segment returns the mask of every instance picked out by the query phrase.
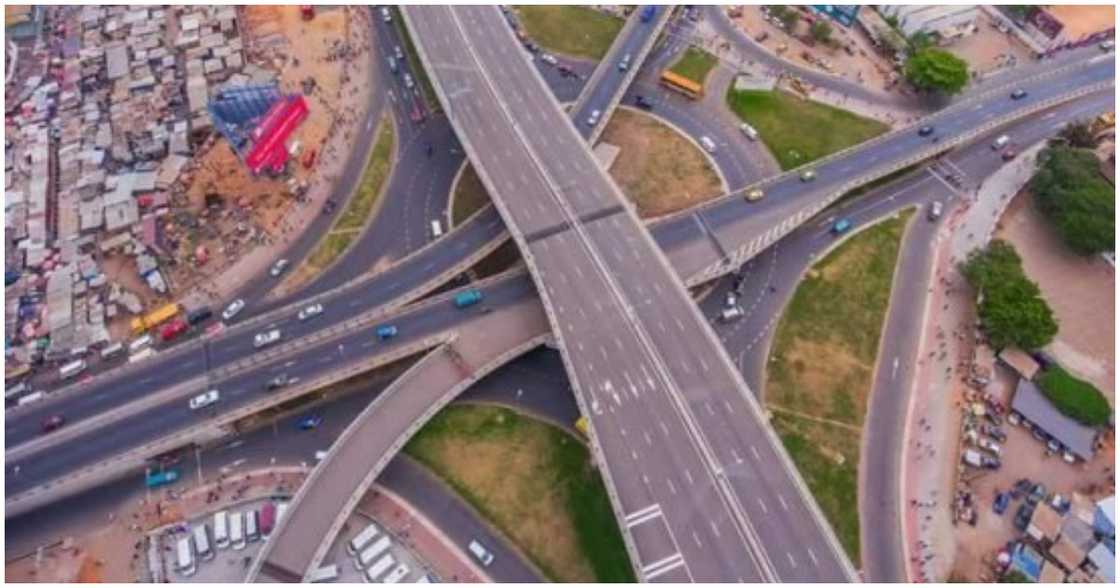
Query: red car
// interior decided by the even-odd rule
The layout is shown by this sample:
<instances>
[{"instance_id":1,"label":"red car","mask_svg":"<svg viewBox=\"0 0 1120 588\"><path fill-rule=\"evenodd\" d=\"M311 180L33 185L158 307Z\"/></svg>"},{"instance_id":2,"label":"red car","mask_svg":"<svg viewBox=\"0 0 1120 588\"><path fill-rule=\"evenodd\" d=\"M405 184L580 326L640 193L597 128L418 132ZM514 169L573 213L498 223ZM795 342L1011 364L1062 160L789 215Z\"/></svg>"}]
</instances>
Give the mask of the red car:
<instances>
[{"instance_id":1,"label":"red car","mask_svg":"<svg viewBox=\"0 0 1120 588\"><path fill-rule=\"evenodd\" d=\"M42 422L41 426L44 433L49 433L59 428L65 424L65 417L61 415L54 415L47 418Z\"/></svg>"},{"instance_id":2,"label":"red car","mask_svg":"<svg viewBox=\"0 0 1120 588\"><path fill-rule=\"evenodd\" d=\"M174 339L187 330L188 326L186 321L182 319L176 319L162 328L160 335L162 340L166 342Z\"/></svg>"},{"instance_id":3,"label":"red car","mask_svg":"<svg viewBox=\"0 0 1120 588\"><path fill-rule=\"evenodd\" d=\"M1017 156L1017 151L1013 148L1008 148L1002 152L1002 159L1005 161L1009 161L1013 159Z\"/></svg>"}]
</instances>

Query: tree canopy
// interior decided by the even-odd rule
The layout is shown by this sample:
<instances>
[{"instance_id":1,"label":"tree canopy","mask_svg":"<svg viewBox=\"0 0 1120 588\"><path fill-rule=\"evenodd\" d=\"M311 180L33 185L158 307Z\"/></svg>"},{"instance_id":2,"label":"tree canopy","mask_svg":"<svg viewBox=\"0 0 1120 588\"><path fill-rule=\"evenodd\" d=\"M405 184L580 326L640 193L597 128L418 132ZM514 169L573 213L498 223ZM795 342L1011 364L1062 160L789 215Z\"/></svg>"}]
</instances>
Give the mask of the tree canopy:
<instances>
[{"instance_id":1,"label":"tree canopy","mask_svg":"<svg viewBox=\"0 0 1120 588\"><path fill-rule=\"evenodd\" d=\"M1100 175L1098 159L1092 151L1064 146L1056 146L1044 150L1039 157L1039 167L1030 183L1037 205L1067 245L1074 251L1082 255L1090 255L1113 249L1115 240L1115 192L1110 184Z\"/></svg>"},{"instance_id":2,"label":"tree canopy","mask_svg":"<svg viewBox=\"0 0 1120 588\"><path fill-rule=\"evenodd\" d=\"M1101 391L1090 383L1075 377L1059 366L1053 365L1045 370L1038 380L1040 389L1059 411L1077 421L1088 426L1099 427L1108 425L1112 415L1112 411L1108 401Z\"/></svg>"},{"instance_id":3,"label":"tree canopy","mask_svg":"<svg viewBox=\"0 0 1120 588\"><path fill-rule=\"evenodd\" d=\"M1069 123L1059 131L1056 142L1065 144L1071 147L1087 149L1094 149L1097 145L1097 141L1089 121L1082 120L1080 121L1074 121Z\"/></svg>"},{"instance_id":4,"label":"tree canopy","mask_svg":"<svg viewBox=\"0 0 1120 588\"><path fill-rule=\"evenodd\" d=\"M969 77L968 67L965 61L946 51L931 47L927 47L916 51L907 60L905 66L905 74L907 79L920 90L940 92L951 95L960 93L968 83Z\"/></svg>"},{"instance_id":5,"label":"tree canopy","mask_svg":"<svg viewBox=\"0 0 1120 588\"><path fill-rule=\"evenodd\" d=\"M824 43L828 42L831 38L833 30L831 24L822 18L813 21L810 31L814 39L819 42Z\"/></svg>"},{"instance_id":6,"label":"tree canopy","mask_svg":"<svg viewBox=\"0 0 1120 588\"><path fill-rule=\"evenodd\" d=\"M993 347L999 349L1009 346L1016 346L1027 350L1040 348L1050 342L1058 331L1058 325L1049 306L1043 298L1037 284L1027 278L1023 271L1020 258L1012 245L1006 241L995 240L984 250L973 252L961 269L971 285L978 290L981 296L978 312L981 324Z\"/></svg>"}]
</instances>

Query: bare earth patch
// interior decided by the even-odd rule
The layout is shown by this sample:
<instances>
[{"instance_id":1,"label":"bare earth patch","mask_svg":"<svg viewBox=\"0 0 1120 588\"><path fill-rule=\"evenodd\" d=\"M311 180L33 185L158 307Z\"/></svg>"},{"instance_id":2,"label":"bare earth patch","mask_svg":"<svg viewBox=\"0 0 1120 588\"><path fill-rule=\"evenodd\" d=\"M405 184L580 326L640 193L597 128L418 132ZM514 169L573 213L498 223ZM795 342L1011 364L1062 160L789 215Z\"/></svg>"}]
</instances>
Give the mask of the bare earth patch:
<instances>
[{"instance_id":1,"label":"bare earth patch","mask_svg":"<svg viewBox=\"0 0 1120 588\"><path fill-rule=\"evenodd\" d=\"M604 129L602 140L622 148L619 155L610 169L610 173L622 190L637 206L640 216L644 218L656 217L689 207L718 195L721 191L719 179L706 158L695 145L653 117L627 109L619 108Z\"/></svg>"}]
</instances>

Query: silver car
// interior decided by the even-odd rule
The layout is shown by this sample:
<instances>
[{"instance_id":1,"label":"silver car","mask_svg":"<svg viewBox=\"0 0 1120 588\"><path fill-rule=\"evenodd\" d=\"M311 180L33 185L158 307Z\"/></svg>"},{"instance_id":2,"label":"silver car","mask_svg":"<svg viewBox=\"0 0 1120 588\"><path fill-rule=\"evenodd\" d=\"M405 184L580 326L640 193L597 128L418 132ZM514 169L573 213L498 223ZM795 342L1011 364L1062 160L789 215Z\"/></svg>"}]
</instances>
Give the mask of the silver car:
<instances>
[{"instance_id":1,"label":"silver car","mask_svg":"<svg viewBox=\"0 0 1120 588\"><path fill-rule=\"evenodd\" d=\"M587 126L594 127L598 122L601 114L600 110L593 110L587 120Z\"/></svg>"},{"instance_id":2,"label":"silver car","mask_svg":"<svg viewBox=\"0 0 1120 588\"><path fill-rule=\"evenodd\" d=\"M257 334L254 338L254 347L259 349L275 343L280 340L281 334L279 329L271 329L271 330Z\"/></svg>"},{"instance_id":3,"label":"silver car","mask_svg":"<svg viewBox=\"0 0 1120 588\"><path fill-rule=\"evenodd\" d=\"M241 299L237 299L232 302L223 310L222 315L223 319L227 321L231 320L233 318L243 310L245 306L245 301Z\"/></svg>"},{"instance_id":4,"label":"silver car","mask_svg":"<svg viewBox=\"0 0 1120 588\"><path fill-rule=\"evenodd\" d=\"M314 303L300 310L297 316L298 320L302 321L310 319L320 315L323 311L323 307L321 303Z\"/></svg>"}]
</instances>

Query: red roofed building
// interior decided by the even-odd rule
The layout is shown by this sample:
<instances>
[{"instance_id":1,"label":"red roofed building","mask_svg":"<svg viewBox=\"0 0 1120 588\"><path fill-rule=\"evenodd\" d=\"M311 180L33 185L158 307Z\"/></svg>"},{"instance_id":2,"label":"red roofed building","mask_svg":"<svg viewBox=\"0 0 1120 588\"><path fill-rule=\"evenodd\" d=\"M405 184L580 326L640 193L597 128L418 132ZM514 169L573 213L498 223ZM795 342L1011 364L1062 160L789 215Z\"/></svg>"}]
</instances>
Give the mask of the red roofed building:
<instances>
[{"instance_id":1,"label":"red roofed building","mask_svg":"<svg viewBox=\"0 0 1120 588\"><path fill-rule=\"evenodd\" d=\"M272 106L252 133L254 141L252 146L245 157L245 163L253 174L257 174L266 169L276 173L281 172L289 156L286 144L288 139L295 130L309 115L309 108L305 98L301 94L283 98Z\"/></svg>"}]
</instances>

